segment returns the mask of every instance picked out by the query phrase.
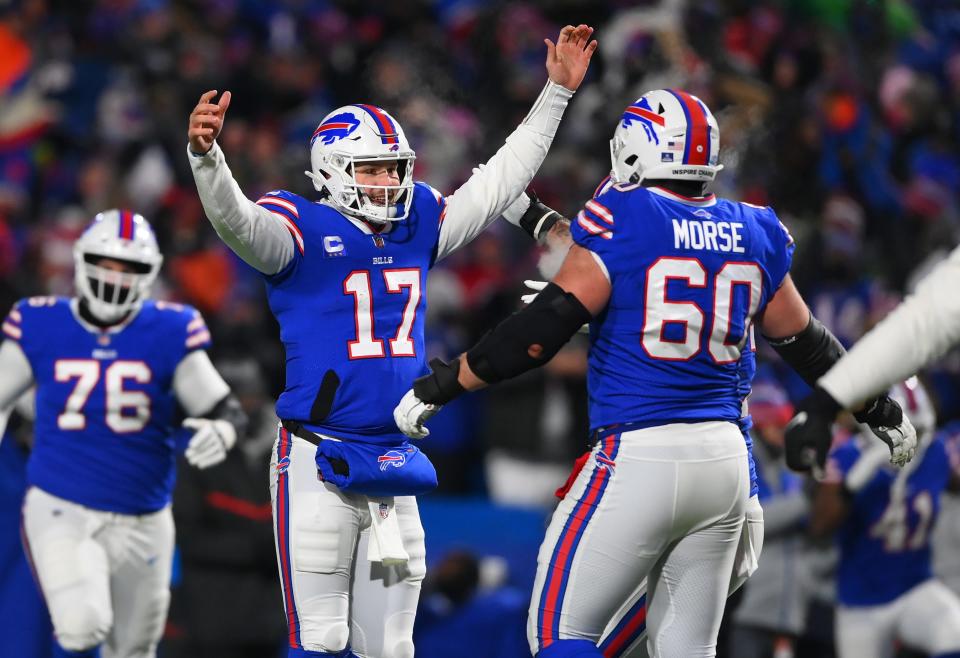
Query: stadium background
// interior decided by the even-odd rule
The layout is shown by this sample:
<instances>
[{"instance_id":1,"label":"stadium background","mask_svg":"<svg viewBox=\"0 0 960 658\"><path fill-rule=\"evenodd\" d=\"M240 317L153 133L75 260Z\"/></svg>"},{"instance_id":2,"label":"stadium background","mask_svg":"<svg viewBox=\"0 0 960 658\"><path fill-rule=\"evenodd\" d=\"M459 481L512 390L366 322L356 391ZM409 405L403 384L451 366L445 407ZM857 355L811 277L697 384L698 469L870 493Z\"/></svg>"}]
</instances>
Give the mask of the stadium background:
<instances>
[{"instance_id":1,"label":"stadium background","mask_svg":"<svg viewBox=\"0 0 960 658\"><path fill-rule=\"evenodd\" d=\"M950 0L587 1L485 2L478 0L395 0L391 2L224 0L0 0L0 307L33 294L71 294L73 273L72 243L95 212L117 206L132 207L153 222L166 258L155 294L193 304L203 312L214 336L213 356L255 419L248 442L224 466L201 474L182 468L176 502L181 561L163 655L272 656L284 633L271 539L265 469L274 419L269 405L282 386L282 353L258 278L222 245L203 216L184 153L187 115L203 90L230 90L234 97L220 141L240 186L251 198L278 187L309 194L307 141L320 118L339 104L368 101L387 108L401 122L416 153L415 177L449 193L489 157L528 110L545 80L543 40L568 22L595 25L600 47L534 185L542 199L565 214L574 214L609 168L607 141L623 107L649 88L681 87L699 96L715 111L721 126L721 173L714 188L718 194L775 207L799 244L792 274L816 314L848 345L886 313L921 274L960 240L960 7ZM523 656L523 623L535 558L553 493L585 445L585 345L575 341L545 369L484 394L466 397L437 417L425 448L439 467L441 491L422 500L431 569L418 622L418 656ZM449 356L466 346L517 305L524 278L538 278L538 253L522 233L501 221L430 274L428 334L432 355ZM809 548L814 584L800 655L829 656L830 575L824 551ZM779 418L806 390L760 344L762 401ZM960 413L960 356L956 352L925 373L948 433ZM2 556L15 560L20 446L4 441ZM21 608L29 580L13 581L12 568L0 571L0 611ZM370 382L371 405L384 403ZM221 653L197 653L200 646L219 646ZM12 612L6 623L24 633ZM14 435L29 437L25 422Z\"/></svg>"}]
</instances>

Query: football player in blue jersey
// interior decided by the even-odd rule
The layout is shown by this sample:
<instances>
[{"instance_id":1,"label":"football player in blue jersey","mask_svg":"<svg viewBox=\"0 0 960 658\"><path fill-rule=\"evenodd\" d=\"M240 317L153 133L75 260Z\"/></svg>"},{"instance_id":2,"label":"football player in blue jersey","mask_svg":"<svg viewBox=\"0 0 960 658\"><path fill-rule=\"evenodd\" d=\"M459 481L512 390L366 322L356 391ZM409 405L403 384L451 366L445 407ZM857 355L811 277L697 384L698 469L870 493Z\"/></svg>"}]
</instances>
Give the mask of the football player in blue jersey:
<instances>
[{"instance_id":1,"label":"football player in blue jersey","mask_svg":"<svg viewBox=\"0 0 960 658\"><path fill-rule=\"evenodd\" d=\"M311 200L286 191L269 192L254 203L243 195L215 141L230 102L229 91L212 103L216 92L205 92L190 116L188 155L205 212L222 239L246 262L262 274L286 353L286 386L275 407L281 422L271 477L277 549L290 656L360 656L366 658L408 658L413 655L412 626L425 568L424 537L414 496L436 486L436 473L428 460L398 429L390 411L411 380L427 371L424 351L425 279L432 265L475 237L524 191L546 154L569 99L581 83L596 45L589 26L564 26L556 44L546 39L548 83L528 115L499 151L448 197L413 178L415 155L398 122L384 109L366 103L337 108L321 121L311 139L311 178L319 196Z\"/></svg>"},{"instance_id":2,"label":"football player in blue jersey","mask_svg":"<svg viewBox=\"0 0 960 658\"><path fill-rule=\"evenodd\" d=\"M678 90L657 90L644 95L624 111L611 141L612 173L572 224L573 244L555 278L530 305L504 321L466 354L448 364L434 359L431 374L418 379L394 411L398 426L410 436L425 436L422 423L454 397L544 364L586 322L590 322L589 389L591 429L595 442L591 456L555 513L541 549L527 629L532 652L541 657L620 655L634 631L647 627L649 653L659 656L712 656L745 516L750 487L742 424L753 371L752 330L756 323L775 348L808 382L815 382L844 352L835 338L812 316L789 277L794 241L771 209L717 198L705 189L719 171L719 131L714 117L700 99ZM916 437L897 404L885 396L871 401L860 414L890 447L892 460L903 464ZM646 578L646 599L631 608L600 647L605 631Z\"/></svg>"},{"instance_id":3,"label":"football player in blue jersey","mask_svg":"<svg viewBox=\"0 0 960 658\"><path fill-rule=\"evenodd\" d=\"M149 300L148 293L163 261L151 228L143 217L128 210L109 210L98 214L74 246L77 298L35 297L18 302L1 325L5 339L0 348L0 417L30 385L36 387L35 439L27 474L29 488L23 507L24 542L48 606L61 656L154 657L166 617L175 533L170 507L177 447L174 420L178 402L188 417L183 423L191 435L185 453L190 464L203 469L224 460L246 418L204 350L210 346L210 335L200 314L188 306Z\"/></svg>"},{"instance_id":4,"label":"football player in blue jersey","mask_svg":"<svg viewBox=\"0 0 960 658\"><path fill-rule=\"evenodd\" d=\"M914 421L919 439L917 456L901 470L892 469L875 441L858 436L834 449L828 458L826 474L815 492L810 531L817 536L828 536L835 531L840 551L837 578L836 646L840 658L893 658L898 643L936 658L960 658L960 600L945 584L933 577L930 537L939 512L941 495L945 490L960 491L960 465L949 458L943 440L935 435L936 419L932 403L915 377L893 388L892 393Z\"/></svg>"}]
</instances>

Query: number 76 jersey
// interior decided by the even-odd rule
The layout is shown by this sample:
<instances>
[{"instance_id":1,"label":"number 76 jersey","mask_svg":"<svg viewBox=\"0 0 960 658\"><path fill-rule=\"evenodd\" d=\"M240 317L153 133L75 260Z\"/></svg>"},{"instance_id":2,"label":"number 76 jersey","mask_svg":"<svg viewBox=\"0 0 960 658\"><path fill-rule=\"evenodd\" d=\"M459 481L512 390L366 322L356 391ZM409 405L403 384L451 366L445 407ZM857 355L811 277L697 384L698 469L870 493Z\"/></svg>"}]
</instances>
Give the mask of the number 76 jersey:
<instances>
[{"instance_id":1,"label":"number 76 jersey","mask_svg":"<svg viewBox=\"0 0 960 658\"><path fill-rule=\"evenodd\" d=\"M146 300L130 319L103 332L79 319L76 300L52 297L35 297L18 302L2 324L3 336L18 343L29 363L36 389L35 441L28 467L28 483L54 495L94 509L127 514L142 514L159 510L171 501L176 456L174 425L177 401L173 385L176 368L188 353L210 347L210 334L200 314L192 307Z\"/></svg>"},{"instance_id":2,"label":"number 76 jersey","mask_svg":"<svg viewBox=\"0 0 960 658\"><path fill-rule=\"evenodd\" d=\"M611 283L611 297L605 310L592 321L588 379L591 429L623 422L660 424L709 420L739 421L755 368L752 324L781 285L789 271L794 248L792 238L772 210L710 196L687 198L661 188L607 183L570 225L574 242L592 252Z\"/></svg>"}]
</instances>

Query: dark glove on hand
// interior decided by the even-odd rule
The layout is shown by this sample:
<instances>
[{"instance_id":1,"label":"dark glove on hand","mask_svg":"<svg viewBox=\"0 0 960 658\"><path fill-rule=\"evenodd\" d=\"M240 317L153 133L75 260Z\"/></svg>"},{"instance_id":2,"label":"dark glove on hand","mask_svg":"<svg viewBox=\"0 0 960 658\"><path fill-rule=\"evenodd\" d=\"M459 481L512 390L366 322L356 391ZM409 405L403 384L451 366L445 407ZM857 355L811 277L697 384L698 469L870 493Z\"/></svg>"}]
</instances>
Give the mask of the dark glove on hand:
<instances>
[{"instance_id":1,"label":"dark glove on hand","mask_svg":"<svg viewBox=\"0 0 960 658\"><path fill-rule=\"evenodd\" d=\"M431 372L414 380L413 391L417 398L426 404L444 405L466 391L459 383L458 378L460 366L459 358L452 359L451 363L447 363L438 358L434 358L430 363Z\"/></svg>"},{"instance_id":2,"label":"dark glove on hand","mask_svg":"<svg viewBox=\"0 0 960 658\"><path fill-rule=\"evenodd\" d=\"M901 424L903 420L903 413L901 408L898 403L886 395L882 395L867 404L863 410L854 414L855 419L859 422L869 425L871 428L884 427L895 427Z\"/></svg>"},{"instance_id":3,"label":"dark glove on hand","mask_svg":"<svg viewBox=\"0 0 960 658\"><path fill-rule=\"evenodd\" d=\"M785 454L788 467L795 471L805 472L816 466L823 469L832 441L832 425L841 407L823 388L816 387L813 393L800 404L795 415L787 426L785 436Z\"/></svg>"}]
</instances>

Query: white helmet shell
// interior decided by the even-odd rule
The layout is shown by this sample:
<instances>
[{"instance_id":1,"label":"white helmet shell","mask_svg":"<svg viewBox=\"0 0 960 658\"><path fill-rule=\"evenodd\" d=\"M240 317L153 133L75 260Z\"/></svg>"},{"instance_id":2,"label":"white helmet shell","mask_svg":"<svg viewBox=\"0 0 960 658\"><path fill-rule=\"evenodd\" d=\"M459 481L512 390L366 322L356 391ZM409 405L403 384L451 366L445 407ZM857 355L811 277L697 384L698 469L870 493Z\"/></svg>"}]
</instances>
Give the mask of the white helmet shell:
<instances>
[{"instance_id":1,"label":"white helmet shell","mask_svg":"<svg viewBox=\"0 0 960 658\"><path fill-rule=\"evenodd\" d=\"M374 105L361 104L340 107L326 116L314 132L311 141L311 172L304 172L312 179L317 190L323 192L334 206L344 214L379 223L402 220L408 216L412 197L414 152L410 147L400 125L384 110ZM358 185L355 175L355 165L376 161L398 161L399 185ZM385 190L381 201L370 198L369 192L376 189Z\"/></svg>"},{"instance_id":2,"label":"white helmet shell","mask_svg":"<svg viewBox=\"0 0 960 658\"><path fill-rule=\"evenodd\" d=\"M148 297L150 288L158 273L163 259L152 229L144 217L129 210L111 209L98 214L74 245L75 283L77 293L87 304L91 312L99 319L105 322L117 321ZM100 266L99 261L105 257L132 265L133 272L121 272Z\"/></svg>"},{"instance_id":3,"label":"white helmet shell","mask_svg":"<svg viewBox=\"0 0 960 658\"><path fill-rule=\"evenodd\" d=\"M710 182L723 167L719 163L719 128L715 118L703 102L695 96L679 90L654 90L645 94L625 109L610 142L612 171L611 178L618 183L638 183L646 179L665 179Z\"/></svg>"}]
</instances>

